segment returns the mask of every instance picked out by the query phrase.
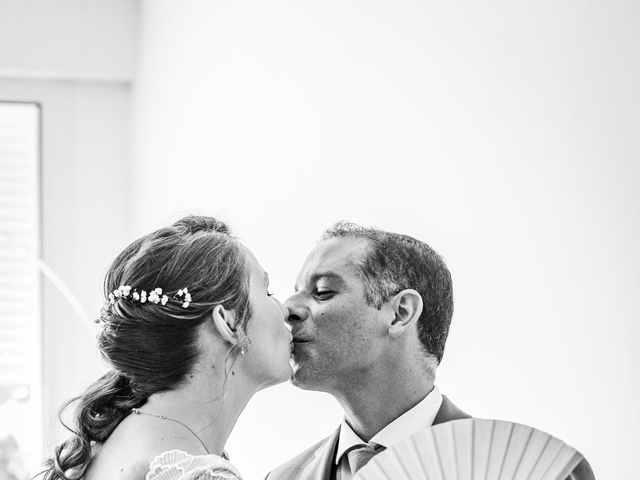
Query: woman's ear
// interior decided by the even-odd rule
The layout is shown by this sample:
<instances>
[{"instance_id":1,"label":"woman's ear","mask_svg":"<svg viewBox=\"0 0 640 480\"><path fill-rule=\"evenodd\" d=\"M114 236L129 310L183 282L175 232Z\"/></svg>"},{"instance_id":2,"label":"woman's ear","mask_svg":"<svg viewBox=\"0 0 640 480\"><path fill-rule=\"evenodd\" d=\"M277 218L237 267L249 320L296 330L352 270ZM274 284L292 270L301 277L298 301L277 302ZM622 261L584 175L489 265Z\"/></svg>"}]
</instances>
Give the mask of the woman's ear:
<instances>
[{"instance_id":1,"label":"woman's ear","mask_svg":"<svg viewBox=\"0 0 640 480\"><path fill-rule=\"evenodd\" d=\"M423 301L421 295L416 291L412 289L406 289L397 294L391 301L391 305L394 318L388 328L388 332L391 337L397 338L404 334L408 327L416 322L419 318L423 309Z\"/></svg>"},{"instance_id":2,"label":"woman's ear","mask_svg":"<svg viewBox=\"0 0 640 480\"><path fill-rule=\"evenodd\" d=\"M235 312L232 310L227 310L221 305L217 305L212 312L213 321L216 329L222 338L233 345L238 344L238 339L235 330Z\"/></svg>"}]
</instances>

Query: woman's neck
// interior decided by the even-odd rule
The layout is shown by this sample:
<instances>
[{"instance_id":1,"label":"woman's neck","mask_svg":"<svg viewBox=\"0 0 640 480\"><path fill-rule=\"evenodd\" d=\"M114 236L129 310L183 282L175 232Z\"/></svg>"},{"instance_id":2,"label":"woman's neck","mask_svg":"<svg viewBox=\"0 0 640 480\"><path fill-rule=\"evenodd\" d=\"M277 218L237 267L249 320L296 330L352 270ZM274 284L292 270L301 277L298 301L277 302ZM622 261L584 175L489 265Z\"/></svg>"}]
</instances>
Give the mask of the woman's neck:
<instances>
[{"instance_id":1,"label":"woman's neck","mask_svg":"<svg viewBox=\"0 0 640 480\"><path fill-rule=\"evenodd\" d=\"M239 416L255 391L240 376L237 372L230 371L224 378L207 378L203 375L195 374L188 379L187 383L174 390L160 392L152 395L140 409L143 413L165 417L165 421L173 421L183 425L186 429L190 430L204 445L208 452L221 455L223 451L227 440Z\"/></svg>"}]
</instances>

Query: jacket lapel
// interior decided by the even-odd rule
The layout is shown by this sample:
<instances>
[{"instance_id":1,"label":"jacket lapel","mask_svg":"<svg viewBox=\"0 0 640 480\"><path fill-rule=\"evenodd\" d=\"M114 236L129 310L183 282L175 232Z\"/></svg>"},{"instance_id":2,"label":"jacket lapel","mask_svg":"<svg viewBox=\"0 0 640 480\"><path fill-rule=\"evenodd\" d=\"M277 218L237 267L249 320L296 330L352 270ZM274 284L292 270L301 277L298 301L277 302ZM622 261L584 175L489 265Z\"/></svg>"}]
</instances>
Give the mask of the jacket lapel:
<instances>
[{"instance_id":1,"label":"jacket lapel","mask_svg":"<svg viewBox=\"0 0 640 480\"><path fill-rule=\"evenodd\" d=\"M339 427L316 451L314 455L304 468L298 480L330 480L333 463L340 431Z\"/></svg>"},{"instance_id":2,"label":"jacket lapel","mask_svg":"<svg viewBox=\"0 0 640 480\"><path fill-rule=\"evenodd\" d=\"M443 400L439 410L438 411L432 425L436 425L447 422L462 419L471 418L471 416L467 414L454 405L447 397L443 395Z\"/></svg>"}]
</instances>

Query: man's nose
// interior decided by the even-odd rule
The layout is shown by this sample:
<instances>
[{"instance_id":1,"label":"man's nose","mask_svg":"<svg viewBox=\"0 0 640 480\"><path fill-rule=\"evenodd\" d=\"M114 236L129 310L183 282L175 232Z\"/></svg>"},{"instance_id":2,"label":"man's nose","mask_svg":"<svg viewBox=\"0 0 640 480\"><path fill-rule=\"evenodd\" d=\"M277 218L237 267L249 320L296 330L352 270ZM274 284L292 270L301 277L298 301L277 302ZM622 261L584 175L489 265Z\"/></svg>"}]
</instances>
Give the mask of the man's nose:
<instances>
[{"instance_id":1,"label":"man's nose","mask_svg":"<svg viewBox=\"0 0 640 480\"><path fill-rule=\"evenodd\" d=\"M288 298L285 302L285 305L289 312L288 317L284 320L291 325L303 321L308 317L308 309L304 304L302 300L300 295L297 293Z\"/></svg>"}]
</instances>

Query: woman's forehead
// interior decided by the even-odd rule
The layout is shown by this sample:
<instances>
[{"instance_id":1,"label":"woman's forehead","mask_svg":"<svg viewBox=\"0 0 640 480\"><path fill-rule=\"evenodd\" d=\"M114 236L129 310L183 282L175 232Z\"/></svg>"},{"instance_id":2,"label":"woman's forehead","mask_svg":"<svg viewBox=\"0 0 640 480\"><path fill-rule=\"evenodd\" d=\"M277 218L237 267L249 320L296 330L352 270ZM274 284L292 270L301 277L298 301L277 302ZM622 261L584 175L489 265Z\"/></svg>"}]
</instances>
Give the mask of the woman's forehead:
<instances>
[{"instance_id":1,"label":"woman's forehead","mask_svg":"<svg viewBox=\"0 0 640 480\"><path fill-rule=\"evenodd\" d=\"M262 267L253 253L244 245L240 244L243 252L245 256L247 263L248 270L252 276L258 277L256 279L265 280L268 284L268 275Z\"/></svg>"}]
</instances>

